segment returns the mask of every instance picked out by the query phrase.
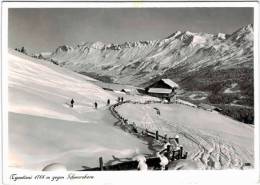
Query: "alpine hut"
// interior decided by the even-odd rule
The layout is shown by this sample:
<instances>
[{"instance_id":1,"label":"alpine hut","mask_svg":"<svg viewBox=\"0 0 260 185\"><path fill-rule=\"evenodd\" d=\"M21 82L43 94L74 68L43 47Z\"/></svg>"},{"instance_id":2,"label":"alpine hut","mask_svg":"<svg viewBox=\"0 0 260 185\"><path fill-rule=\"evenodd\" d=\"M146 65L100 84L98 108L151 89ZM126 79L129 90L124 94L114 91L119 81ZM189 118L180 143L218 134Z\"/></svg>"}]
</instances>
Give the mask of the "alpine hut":
<instances>
[{"instance_id":1,"label":"alpine hut","mask_svg":"<svg viewBox=\"0 0 260 185\"><path fill-rule=\"evenodd\" d=\"M169 79L162 79L158 81L149 86L145 89L147 94L149 94L149 95L165 99L169 99L168 100L175 95L175 90L179 88L179 85L171 80Z\"/></svg>"}]
</instances>

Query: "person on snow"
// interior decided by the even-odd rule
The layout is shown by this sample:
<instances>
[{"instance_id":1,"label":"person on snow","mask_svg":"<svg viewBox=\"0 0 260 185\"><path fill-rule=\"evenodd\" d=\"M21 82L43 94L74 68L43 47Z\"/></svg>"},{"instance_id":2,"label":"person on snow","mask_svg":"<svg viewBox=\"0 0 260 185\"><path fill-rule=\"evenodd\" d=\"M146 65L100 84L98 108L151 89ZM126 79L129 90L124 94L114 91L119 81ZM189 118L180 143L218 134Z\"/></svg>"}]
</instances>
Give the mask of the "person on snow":
<instances>
[{"instance_id":1,"label":"person on snow","mask_svg":"<svg viewBox=\"0 0 260 185\"><path fill-rule=\"evenodd\" d=\"M73 109L74 102L73 98L70 103L72 104L70 105Z\"/></svg>"},{"instance_id":2,"label":"person on snow","mask_svg":"<svg viewBox=\"0 0 260 185\"><path fill-rule=\"evenodd\" d=\"M121 102L125 101L124 100L123 96L122 98L121 96Z\"/></svg>"},{"instance_id":3,"label":"person on snow","mask_svg":"<svg viewBox=\"0 0 260 185\"><path fill-rule=\"evenodd\" d=\"M110 99L107 100L107 104L109 107L110 103Z\"/></svg>"},{"instance_id":4,"label":"person on snow","mask_svg":"<svg viewBox=\"0 0 260 185\"><path fill-rule=\"evenodd\" d=\"M132 124L132 128L135 133L138 133L137 127L134 121Z\"/></svg>"},{"instance_id":5,"label":"person on snow","mask_svg":"<svg viewBox=\"0 0 260 185\"><path fill-rule=\"evenodd\" d=\"M166 143L164 144L162 149L164 150L168 148L167 147L171 145L172 144L168 142L164 142Z\"/></svg>"},{"instance_id":6,"label":"person on snow","mask_svg":"<svg viewBox=\"0 0 260 185\"><path fill-rule=\"evenodd\" d=\"M97 109L98 105L96 101L94 104L95 109Z\"/></svg>"},{"instance_id":7,"label":"person on snow","mask_svg":"<svg viewBox=\"0 0 260 185\"><path fill-rule=\"evenodd\" d=\"M163 147L161 151L158 153L161 155L165 155L163 156L167 157L168 160L171 160L174 154L173 155L173 150L174 150L172 145L168 142L166 142Z\"/></svg>"},{"instance_id":8,"label":"person on snow","mask_svg":"<svg viewBox=\"0 0 260 185\"><path fill-rule=\"evenodd\" d=\"M146 159L145 156L141 155L138 155L136 156L132 159L138 162L137 170L143 171L147 171L148 169L148 167L146 163Z\"/></svg>"},{"instance_id":9,"label":"person on snow","mask_svg":"<svg viewBox=\"0 0 260 185\"><path fill-rule=\"evenodd\" d=\"M160 168L161 170L165 170L167 165L168 165L169 161L167 157L163 155L162 155L158 152L155 154L157 155L155 156L160 158L160 164L159 162Z\"/></svg>"}]
</instances>

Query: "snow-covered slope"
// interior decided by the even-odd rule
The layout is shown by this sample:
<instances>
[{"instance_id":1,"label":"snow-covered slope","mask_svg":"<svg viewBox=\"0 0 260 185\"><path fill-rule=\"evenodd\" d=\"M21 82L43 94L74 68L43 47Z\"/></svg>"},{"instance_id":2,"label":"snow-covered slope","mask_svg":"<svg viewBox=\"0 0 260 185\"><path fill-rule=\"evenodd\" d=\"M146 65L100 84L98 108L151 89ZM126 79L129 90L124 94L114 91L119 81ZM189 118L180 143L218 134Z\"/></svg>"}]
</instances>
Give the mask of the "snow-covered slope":
<instances>
[{"instance_id":1,"label":"snow-covered slope","mask_svg":"<svg viewBox=\"0 0 260 185\"><path fill-rule=\"evenodd\" d=\"M244 124L222 115L216 112L212 112L180 104L133 104L129 103L117 107L117 111L125 118L126 118L131 122L135 122L136 125L140 127L155 131L158 130L161 135L167 134L168 136L172 137L178 134L180 137L180 144L183 145L184 149L189 152L188 158L198 163L199 166L203 169L218 169L243 168L245 163L250 163L252 168L254 164L254 127ZM160 109L160 115L157 114L155 108ZM133 110L137 114L132 114Z\"/></svg>"},{"instance_id":2,"label":"snow-covered slope","mask_svg":"<svg viewBox=\"0 0 260 185\"><path fill-rule=\"evenodd\" d=\"M148 81L151 79L164 74L170 70L174 70L176 77L183 75L209 67L215 70L246 67L253 68L253 25L248 25L236 31L230 35L222 33L217 34L199 33L194 33L187 31L178 31L166 38L159 40L150 41L128 42L119 45L109 44L105 44L101 42L96 42L92 43L88 42L81 45L73 46L61 46L56 49L49 58L55 61L60 65L78 72L87 73L95 73L101 75L110 77L115 82L126 84L133 84L137 85Z\"/></svg>"},{"instance_id":3,"label":"snow-covered slope","mask_svg":"<svg viewBox=\"0 0 260 185\"><path fill-rule=\"evenodd\" d=\"M63 69L51 64L45 64L35 61L28 61L28 59L10 54L9 59L9 110L17 113L21 113L33 115L37 115L74 121L84 121L83 113L86 112L93 111L93 104L95 100L103 107L109 97L112 100L116 98L103 91L104 90L91 83L83 82L87 79L85 77ZM76 102L75 105L75 109L68 109L70 101L73 97Z\"/></svg>"},{"instance_id":4,"label":"snow-covered slope","mask_svg":"<svg viewBox=\"0 0 260 185\"><path fill-rule=\"evenodd\" d=\"M43 60L34 59L14 51L9 51L8 64L8 79L9 139L9 166L21 168L41 170L45 166L53 162L63 163L70 170L76 170L81 169L83 165L91 167L98 166L98 157L103 157L105 162L113 160L112 154L118 157L130 157L139 153L149 153L146 143L137 139L113 126L116 121L109 112L106 103L109 98L113 104L117 97L108 93L101 88L91 83L92 79L59 67L53 64L47 63ZM69 103L72 97L75 101L75 105L73 108L69 107ZM98 109L94 110L93 102L98 102Z\"/></svg>"},{"instance_id":5,"label":"snow-covered slope","mask_svg":"<svg viewBox=\"0 0 260 185\"><path fill-rule=\"evenodd\" d=\"M74 170L98 166L98 157L102 156L105 162L112 163L118 158L128 158L140 154L146 154L151 153L147 142L138 139L114 126L117 121L108 110L106 102L109 98L112 104L117 98L116 93L105 91L93 83L94 79L70 71L42 60L33 59L16 51L10 51L8 61L9 115L9 166L17 168L40 170L45 166L51 163L62 163L70 170ZM185 150L189 152L189 160L194 161L204 168L209 169L242 168L245 162L254 165L253 133L254 127L236 121L217 113L178 104L160 104L123 104L117 108L119 113L132 122L141 127L157 130L162 134L173 136L178 133ZM142 102L148 97L133 95L126 95L124 99L131 99ZM68 105L71 98L75 99L75 106L72 108ZM96 100L99 106L96 111L92 105ZM160 109L161 115L157 114L154 108Z\"/></svg>"}]
</instances>

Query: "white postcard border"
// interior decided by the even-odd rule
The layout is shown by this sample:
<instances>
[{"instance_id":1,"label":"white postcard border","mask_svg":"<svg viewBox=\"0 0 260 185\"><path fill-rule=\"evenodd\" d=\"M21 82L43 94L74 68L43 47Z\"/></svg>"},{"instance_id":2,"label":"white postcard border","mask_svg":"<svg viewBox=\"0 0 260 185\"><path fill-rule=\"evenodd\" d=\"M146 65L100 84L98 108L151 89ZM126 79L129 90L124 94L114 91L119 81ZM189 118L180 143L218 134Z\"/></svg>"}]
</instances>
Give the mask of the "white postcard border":
<instances>
[{"instance_id":1,"label":"white postcard border","mask_svg":"<svg viewBox=\"0 0 260 185\"><path fill-rule=\"evenodd\" d=\"M7 167L8 155L8 82L7 70L8 36L8 8L102 8L143 8L156 7L161 8L168 7L186 7L184 8L193 7L250 7L254 8L254 53L254 72L255 112L255 137L254 141L255 147L255 166L254 170L247 170L243 171L239 170L222 170L218 171L214 170L201 171L199 170L177 171L151 171L145 172L129 171L109 172L105 171L99 172L72 172L81 175L87 174L92 175L96 178L92 180L61 181L53 182L49 182L56 184L103 184L107 185L122 184L139 184L143 183L148 184L158 184L162 183L171 184L218 184L222 183L239 184L256 184L259 179L259 115L260 111L259 106L260 102L259 95L259 72L260 68L259 61L259 2L142 2L138 1L136 2L53 2L2 2L2 9L2 75L2 115L3 125L2 123L3 133L3 173L4 183L13 184L44 184L48 183L47 181L29 180L23 183L10 180L10 175L14 173L33 175L41 174L45 174L53 176L57 175L62 175L67 176L70 172L60 174L51 172L39 172L15 169L11 169Z\"/></svg>"}]
</instances>

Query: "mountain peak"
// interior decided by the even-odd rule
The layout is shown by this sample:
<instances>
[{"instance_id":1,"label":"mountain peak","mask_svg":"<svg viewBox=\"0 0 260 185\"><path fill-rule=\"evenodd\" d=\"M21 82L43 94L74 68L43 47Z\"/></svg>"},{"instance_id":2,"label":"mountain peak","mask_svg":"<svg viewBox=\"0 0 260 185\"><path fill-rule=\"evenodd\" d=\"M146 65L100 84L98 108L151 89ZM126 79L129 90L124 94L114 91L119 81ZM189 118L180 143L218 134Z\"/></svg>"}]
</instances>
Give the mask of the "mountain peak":
<instances>
[{"instance_id":1,"label":"mountain peak","mask_svg":"<svg viewBox=\"0 0 260 185\"><path fill-rule=\"evenodd\" d=\"M249 24L240 28L236 31L232 34L236 34L241 33L239 34L246 33L253 33L253 24Z\"/></svg>"},{"instance_id":2,"label":"mountain peak","mask_svg":"<svg viewBox=\"0 0 260 185\"><path fill-rule=\"evenodd\" d=\"M251 28L253 28L253 24L251 24L253 23L249 24L246 26L245 27L253 29Z\"/></svg>"},{"instance_id":3,"label":"mountain peak","mask_svg":"<svg viewBox=\"0 0 260 185\"><path fill-rule=\"evenodd\" d=\"M242 40L247 41L253 41L254 37L254 35L253 24L249 24L249 25L244 26L233 33L231 35L230 39L235 40L241 42Z\"/></svg>"},{"instance_id":4,"label":"mountain peak","mask_svg":"<svg viewBox=\"0 0 260 185\"><path fill-rule=\"evenodd\" d=\"M182 34L182 31L179 30L175 32L166 37L165 39L174 38L179 35Z\"/></svg>"},{"instance_id":5,"label":"mountain peak","mask_svg":"<svg viewBox=\"0 0 260 185\"><path fill-rule=\"evenodd\" d=\"M105 46L105 44L103 42L99 41L92 43L91 47L95 49L99 49L100 50L104 48Z\"/></svg>"},{"instance_id":6,"label":"mountain peak","mask_svg":"<svg viewBox=\"0 0 260 185\"><path fill-rule=\"evenodd\" d=\"M223 40L227 38L227 34L223 33L219 33L215 36L218 38Z\"/></svg>"},{"instance_id":7,"label":"mountain peak","mask_svg":"<svg viewBox=\"0 0 260 185\"><path fill-rule=\"evenodd\" d=\"M187 35L193 36L194 34L195 36L195 33L188 31L183 32Z\"/></svg>"},{"instance_id":8,"label":"mountain peak","mask_svg":"<svg viewBox=\"0 0 260 185\"><path fill-rule=\"evenodd\" d=\"M245 30L249 31L253 33L253 24L250 24L246 26L245 25L244 30Z\"/></svg>"},{"instance_id":9,"label":"mountain peak","mask_svg":"<svg viewBox=\"0 0 260 185\"><path fill-rule=\"evenodd\" d=\"M61 45L63 46L59 46L56 50L56 51L60 50L61 51L66 52L73 49L71 48L73 47L71 47L67 45Z\"/></svg>"},{"instance_id":10,"label":"mountain peak","mask_svg":"<svg viewBox=\"0 0 260 185\"><path fill-rule=\"evenodd\" d=\"M253 33L253 24L249 24L245 26L244 26L241 28L236 31L238 32L251 33Z\"/></svg>"}]
</instances>

